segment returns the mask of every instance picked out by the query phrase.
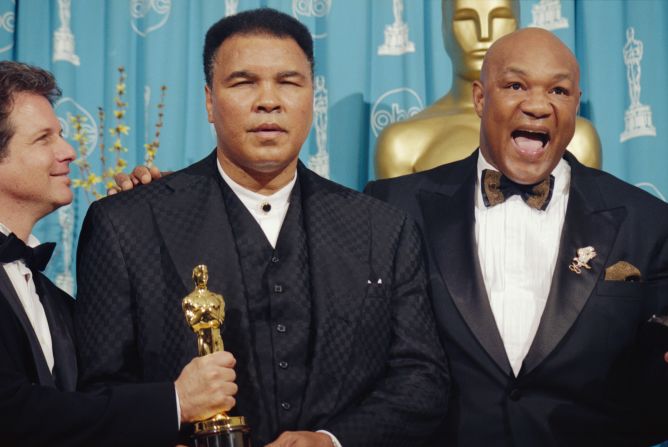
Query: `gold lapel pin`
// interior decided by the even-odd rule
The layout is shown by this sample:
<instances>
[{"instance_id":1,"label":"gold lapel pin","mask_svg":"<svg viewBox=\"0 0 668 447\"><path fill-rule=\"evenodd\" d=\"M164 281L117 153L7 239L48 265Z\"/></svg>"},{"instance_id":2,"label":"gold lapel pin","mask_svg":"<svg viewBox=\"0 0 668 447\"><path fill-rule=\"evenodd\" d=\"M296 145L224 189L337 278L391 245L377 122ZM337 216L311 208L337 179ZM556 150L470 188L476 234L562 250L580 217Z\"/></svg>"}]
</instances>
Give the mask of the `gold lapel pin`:
<instances>
[{"instance_id":1,"label":"gold lapel pin","mask_svg":"<svg viewBox=\"0 0 668 447\"><path fill-rule=\"evenodd\" d=\"M569 266L569 269L577 274L581 274L582 271L581 268L591 269L591 267L588 263L590 260L597 256L595 249L591 246L581 248L577 249L577 256L573 258L572 262Z\"/></svg>"}]
</instances>

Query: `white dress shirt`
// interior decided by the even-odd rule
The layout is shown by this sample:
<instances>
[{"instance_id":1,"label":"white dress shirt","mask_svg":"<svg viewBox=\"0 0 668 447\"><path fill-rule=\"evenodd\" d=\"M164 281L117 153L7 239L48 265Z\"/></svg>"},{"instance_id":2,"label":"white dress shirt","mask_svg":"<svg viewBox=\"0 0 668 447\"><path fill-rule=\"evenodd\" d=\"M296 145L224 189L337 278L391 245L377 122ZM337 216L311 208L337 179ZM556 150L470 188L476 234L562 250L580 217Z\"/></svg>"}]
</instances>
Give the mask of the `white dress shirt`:
<instances>
[{"instance_id":1,"label":"white dress shirt","mask_svg":"<svg viewBox=\"0 0 668 447\"><path fill-rule=\"evenodd\" d=\"M296 182L297 176L296 172L292 180L286 185L271 195L263 195L250 190L242 186L230 178L224 171L217 159L217 167L222 178L248 210L260 226L271 245L275 248L280 231L289 207L289 201L292 190ZM331 439L334 447L342 447L337 438L330 432L323 430L317 431L328 435ZM264 205L269 205L269 211L262 210Z\"/></svg>"},{"instance_id":2,"label":"white dress shirt","mask_svg":"<svg viewBox=\"0 0 668 447\"><path fill-rule=\"evenodd\" d=\"M479 153L477 168L475 203L475 237L482 274L491 308L509 360L515 375L519 374L523 361L534 339L547 299L558 254L560 238L569 197L570 165L562 158L551 174L555 177L552 199L544 212L528 206L519 195L512 196L503 203L487 208L483 201L480 185L480 179L483 169L497 170Z\"/></svg>"},{"instance_id":3,"label":"white dress shirt","mask_svg":"<svg viewBox=\"0 0 668 447\"><path fill-rule=\"evenodd\" d=\"M275 248L279 234L289 206L289 198L296 181L297 176L296 172L292 180L286 185L271 195L263 195L250 190L242 186L230 178L224 171L217 159L217 164L219 172L225 182L232 190L258 223L273 248ZM262 210L268 204L269 211Z\"/></svg>"},{"instance_id":4,"label":"white dress shirt","mask_svg":"<svg viewBox=\"0 0 668 447\"><path fill-rule=\"evenodd\" d=\"M18 260L7 263L1 263L11 282L30 322L32 326L40 345L50 371L53 371L54 361L52 342L48 321L42 304L36 291L32 273L23 260ZM26 244L31 247L36 247L40 242L31 233ZM8 236L11 232L4 224L0 223L0 232Z\"/></svg>"}]
</instances>

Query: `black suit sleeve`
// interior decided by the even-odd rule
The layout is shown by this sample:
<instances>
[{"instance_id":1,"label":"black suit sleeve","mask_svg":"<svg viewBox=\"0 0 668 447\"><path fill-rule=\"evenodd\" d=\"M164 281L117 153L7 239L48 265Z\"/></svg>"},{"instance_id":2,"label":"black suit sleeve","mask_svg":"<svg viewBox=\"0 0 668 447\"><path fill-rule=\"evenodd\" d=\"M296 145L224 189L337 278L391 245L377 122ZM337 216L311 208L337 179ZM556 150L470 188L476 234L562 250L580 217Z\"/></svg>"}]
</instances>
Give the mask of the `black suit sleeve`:
<instances>
[{"instance_id":1,"label":"black suit sleeve","mask_svg":"<svg viewBox=\"0 0 668 447\"><path fill-rule=\"evenodd\" d=\"M392 265L393 282L390 290L392 335L385 374L355 408L343 412L323 428L335 435L343 447L400 446L421 446L445 418L449 383L446 360L438 338L426 285L426 275L420 233L412 220L406 219L401 230Z\"/></svg>"},{"instance_id":2,"label":"black suit sleeve","mask_svg":"<svg viewBox=\"0 0 668 447\"><path fill-rule=\"evenodd\" d=\"M101 385L109 385L119 383L138 382L142 380L136 344L136 329L133 319L134 311L128 270L118 242L117 231L98 201L90 206L84 221L77 252L77 277L78 291L74 314L79 366L79 385L82 390L89 390Z\"/></svg>"},{"instance_id":3,"label":"black suit sleeve","mask_svg":"<svg viewBox=\"0 0 668 447\"><path fill-rule=\"evenodd\" d=\"M98 447L113 446L172 446L177 442L178 427L174 384L170 383L129 385L115 387L92 393L63 392L51 387L33 384L26 376L14 367L6 344L10 340L2 339L0 344L0 443L4 446L38 446L61 447L94 446Z\"/></svg>"}]
</instances>

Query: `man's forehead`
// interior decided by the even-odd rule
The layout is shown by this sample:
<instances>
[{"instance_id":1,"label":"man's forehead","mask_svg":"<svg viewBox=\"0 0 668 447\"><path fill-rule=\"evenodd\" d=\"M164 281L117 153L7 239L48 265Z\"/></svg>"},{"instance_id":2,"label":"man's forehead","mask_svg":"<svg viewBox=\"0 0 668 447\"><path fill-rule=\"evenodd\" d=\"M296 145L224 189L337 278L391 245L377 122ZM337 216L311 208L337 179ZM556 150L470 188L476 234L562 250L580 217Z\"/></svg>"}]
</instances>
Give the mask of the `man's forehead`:
<instances>
[{"instance_id":1,"label":"man's forehead","mask_svg":"<svg viewBox=\"0 0 668 447\"><path fill-rule=\"evenodd\" d=\"M296 70L302 64L306 70L310 66L307 56L295 40L290 37L279 37L267 34L236 34L225 40L216 50L214 60L214 66L223 67L227 71L247 70L248 66L271 67L281 71ZM223 56L224 52L227 57Z\"/></svg>"},{"instance_id":2,"label":"man's forehead","mask_svg":"<svg viewBox=\"0 0 668 447\"><path fill-rule=\"evenodd\" d=\"M503 37L493 45L487 53L485 63L487 70L494 72L496 75L520 71L528 72L535 68L545 68L554 72L554 76L564 78L570 78L574 79L578 77L579 69L577 61L571 51L555 36L546 30L524 29Z\"/></svg>"}]
</instances>

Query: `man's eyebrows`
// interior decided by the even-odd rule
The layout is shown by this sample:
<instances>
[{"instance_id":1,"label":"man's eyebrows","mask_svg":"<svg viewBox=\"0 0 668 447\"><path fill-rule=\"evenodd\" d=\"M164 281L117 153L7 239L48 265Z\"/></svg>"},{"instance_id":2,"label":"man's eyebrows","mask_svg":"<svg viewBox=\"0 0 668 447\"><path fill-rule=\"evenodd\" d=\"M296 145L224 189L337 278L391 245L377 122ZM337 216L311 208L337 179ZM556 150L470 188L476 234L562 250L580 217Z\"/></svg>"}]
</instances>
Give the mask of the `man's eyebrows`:
<instances>
[{"instance_id":1,"label":"man's eyebrows","mask_svg":"<svg viewBox=\"0 0 668 447\"><path fill-rule=\"evenodd\" d=\"M44 127L33 130L35 131L30 132L28 137L28 141L35 141L45 136L53 134L58 134L62 131L60 127L56 128L48 126L44 126Z\"/></svg>"},{"instance_id":2,"label":"man's eyebrows","mask_svg":"<svg viewBox=\"0 0 668 447\"><path fill-rule=\"evenodd\" d=\"M507 75L513 75L524 76L522 77L528 76L527 72L522 69L518 67L514 67L510 66L512 67L507 67L502 70L501 73L502 76ZM564 71L566 72L561 72L557 73L552 76L553 81L558 82L564 80L573 80L574 78L573 74L569 71Z\"/></svg>"},{"instance_id":3,"label":"man's eyebrows","mask_svg":"<svg viewBox=\"0 0 668 447\"><path fill-rule=\"evenodd\" d=\"M527 75L526 71L525 71L520 68L510 66L512 67L508 67L504 68L501 72L501 75L513 75L525 76Z\"/></svg>"},{"instance_id":4,"label":"man's eyebrows","mask_svg":"<svg viewBox=\"0 0 668 447\"><path fill-rule=\"evenodd\" d=\"M303 79L307 78L305 77L307 76L298 71L294 70L289 70L287 71L283 71L278 73L276 77L279 79L289 78L293 78L295 77Z\"/></svg>"},{"instance_id":5,"label":"man's eyebrows","mask_svg":"<svg viewBox=\"0 0 668 447\"><path fill-rule=\"evenodd\" d=\"M239 78L252 80L257 79L260 77L259 75L250 71L246 70L237 70L230 73L225 79L225 81L228 81ZM299 71L295 70L287 70L277 73L275 76L276 79L294 78L306 79L306 75Z\"/></svg>"},{"instance_id":6,"label":"man's eyebrows","mask_svg":"<svg viewBox=\"0 0 668 447\"><path fill-rule=\"evenodd\" d=\"M259 76L249 71L245 70L238 70L230 73L225 79L225 81L228 81L237 78L251 79L255 79Z\"/></svg>"}]
</instances>

